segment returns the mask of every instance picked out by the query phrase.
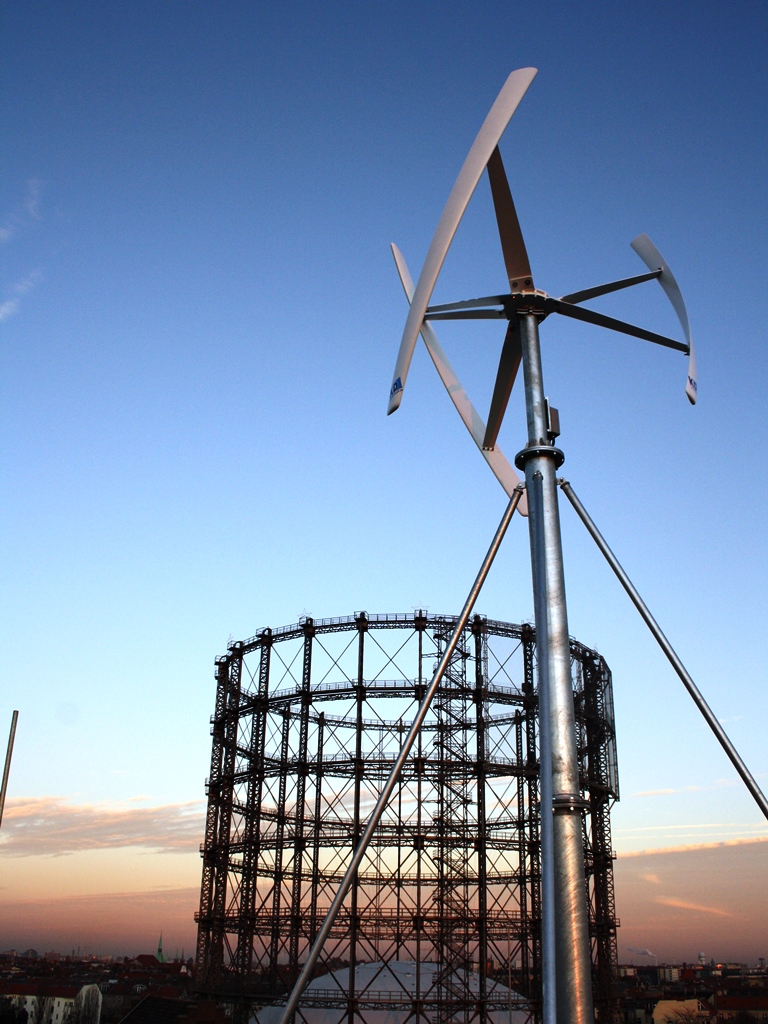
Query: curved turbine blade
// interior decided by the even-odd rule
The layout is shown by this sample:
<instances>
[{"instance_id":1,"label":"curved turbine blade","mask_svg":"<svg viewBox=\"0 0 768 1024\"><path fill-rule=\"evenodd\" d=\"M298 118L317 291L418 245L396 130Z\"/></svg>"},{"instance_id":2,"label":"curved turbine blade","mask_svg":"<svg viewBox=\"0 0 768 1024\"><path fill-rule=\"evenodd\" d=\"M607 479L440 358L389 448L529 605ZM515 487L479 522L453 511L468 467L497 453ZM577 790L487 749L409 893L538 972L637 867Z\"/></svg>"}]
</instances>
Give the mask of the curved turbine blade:
<instances>
[{"instance_id":1,"label":"curved turbine blade","mask_svg":"<svg viewBox=\"0 0 768 1024\"><path fill-rule=\"evenodd\" d=\"M511 291L533 290L533 283L529 259L500 153L496 145L488 162L487 167L505 266Z\"/></svg>"},{"instance_id":2,"label":"curved turbine blade","mask_svg":"<svg viewBox=\"0 0 768 1024\"><path fill-rule=\"evenodd\" d=\"M660 270L659 283L667 295L676 313L688 345L689 362L685 393L692 405L697 401L697 373L694 349L686 308L680 289L672 272L657 248L646 234L641 234L631 242L631 247L643 261L650 270Z\"/></svg>"},{"instance_id":3,"label":"curved turbine blade","mask_svg":"<svg viewBox=\"0 0 768 1024\"><path fill-rule=\"evenodd\" d=\"M388 415L399 407L409 367L425 314L440 271L459 224L481 176L504 131L537 72L535 68L523 68L511 73L490 110L469 152L447 201L428 251L413 297L400 345L389 398Z\"/></svg>"},{"instance_id":4,"label":"curved turbine blade","mask_svg":"<svg viewBox=\"0 0 768 1024\"><path fill-rule=\"evenodd\" d=\"M495 445L522 358L522 350L518 318L515 318L509 322L502 350L488 418L488 423L482 446L484 450L493 449Z\"/></svg>"},{"instance_id":5,"label":"curved turbine blade","mask_svg":"<svg viewBox=\"0 0 768 1024\"><path fill-rule=\"evenodd\" d=\"M457 377L432 327L428 322L423 322L420 332L437 371L457 411L487 463L507 494L511 495L520 480L516 472L499 448L487 451L483 449L486 427ZM414 293L414 286L405 259L397 246L392 242L391 248L400 280L407 298L410 304ZM528 516L527 496L524 492L517 509L521 515Z\"/></svg>"}]
</instances>

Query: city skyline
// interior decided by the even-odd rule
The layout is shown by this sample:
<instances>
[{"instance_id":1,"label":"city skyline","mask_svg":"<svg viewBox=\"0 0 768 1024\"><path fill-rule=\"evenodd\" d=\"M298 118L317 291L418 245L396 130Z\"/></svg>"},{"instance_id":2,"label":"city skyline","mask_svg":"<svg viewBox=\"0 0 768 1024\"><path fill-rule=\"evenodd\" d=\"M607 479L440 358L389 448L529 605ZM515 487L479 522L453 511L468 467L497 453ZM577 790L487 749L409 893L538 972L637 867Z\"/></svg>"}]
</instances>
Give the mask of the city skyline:
<instances>
[{"instance_id":1,"label":"city skyline","mask_svg":"<svg viewBox=\"0 0 768 1024\"><path fill-rule=\"evenodd\" d=\"M767 789L764 479L754 458L766 441L765 269L768 264L766 11L739 4L726 24L710 1L690 12L654 3L631 9L543 3L536 18L542 32L517 32L529 14L521 4L352 10L339 0L325 5L183 4L3 6L3 172L0 193L4 576L0 744L16 707L20 718L0 846L0 946L24 945L5 930L50 921L48 934L127 943L132 921L185 947L181 905L195 909L215 658L228 641L300 618L407 609L458 612L504 506L504 495L465 435L420 344L398 417L385 418L386 397L407 310L387 246L396 241L415 273L469 144L509 70L529 64L541 69L501 144L537 281L553 295L643 271L628 242L646 230L670 263L686 298L699 360L700 402L693 410L684 398L684 358L575 324L543 324L544 381L561 418L564 469L761 785ZM620 952L723 935L744 961L768 953L765 875L768 827L569 508L562 509L570 633L604 655L613 672L622 799L613 812ZM503 277L488 189L482 181L441 276L439 301L494 291ZM492 618L532 620L527 525L517 518L477 607ZM439 335L480 409L490 397L499 343L494 332L440 325ZM656 284L595 304L609 314L673 335L677 324ZM499 440L509 457L523 444L524 423L518 394Z\"/></svg>"}]
</instances>

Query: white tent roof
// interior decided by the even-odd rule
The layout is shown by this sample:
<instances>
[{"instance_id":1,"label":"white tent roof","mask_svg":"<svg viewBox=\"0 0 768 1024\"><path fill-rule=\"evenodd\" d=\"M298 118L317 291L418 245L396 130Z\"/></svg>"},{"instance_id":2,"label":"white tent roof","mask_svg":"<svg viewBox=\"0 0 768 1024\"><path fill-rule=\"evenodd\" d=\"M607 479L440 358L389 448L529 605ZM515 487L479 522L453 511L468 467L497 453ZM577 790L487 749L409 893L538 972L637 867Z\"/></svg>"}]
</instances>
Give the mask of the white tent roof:
<instances>
[{"instance_id":1,"label":"white tent roof","mask_svg":"<svg viewBox=\"0 0 768 1024\"><path fill-rule=\"evenodd\" d=\"M404 1024L411 1012L411 1002L416 990L417 963L413 961L391 961L359 964L355 970L355 992L366 998L376 993L375 1000L385 1003L391 1000L391 1006L386 1009L360 1011L366 1024ZM303 1000L299 1005L297 1020L303 1019L310 1024L342 1024L346 1017L346 1010L336 1007L321 1008L303 1006ZM343 968L329 974L315 978L306 988L316 992L347 993L349 988L349 968ZM520 1004L521 1008L510 1013L506 1008L490 1011L488 1017L491 1024L525 1024L531 1017L521 994L512 991L512 1001ZM435 995L438 965L432 962L422 962L420 966L420 987L423 997L430 998ZM266 1006L256 1011L249 1024L279 1024L283 1006ZM489 994L506 1001L509 988L489 978L487 988ZM480 992L480 978L476 973L469 973L469 989L474 992Z\"/></svg>"}]
</instances>

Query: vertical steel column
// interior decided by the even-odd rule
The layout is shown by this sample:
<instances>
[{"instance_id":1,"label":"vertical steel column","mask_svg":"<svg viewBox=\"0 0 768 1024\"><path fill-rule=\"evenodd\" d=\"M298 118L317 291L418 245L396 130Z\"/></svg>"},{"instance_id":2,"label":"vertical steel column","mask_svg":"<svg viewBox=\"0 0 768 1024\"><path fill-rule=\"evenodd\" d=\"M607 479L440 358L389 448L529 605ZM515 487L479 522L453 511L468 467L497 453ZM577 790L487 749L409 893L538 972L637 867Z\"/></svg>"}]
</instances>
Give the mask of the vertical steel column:
<instances>
[{"instance_id":1,"label":"vertical steel column","mask_svg":"<svg viewBox=\"0 0 768 1024\"><path fill-rule=\"evenodd\" d=\"M253 955L253 940L255 928L255 901L257 894L258 867L261 844L261 818L264 775L264 751L266 726L271 645L271 630L267 629L262 634L259 668L258 689L252 706L248 762L248 777L243 847L237 948L235 958L235 968L238 974L240 994L245 998L249 986ZM248 1003L240 1003L238 1018L248 1019Z\"/></svg>"},{"instance_id":2,"label":"vertical steel column","mask_svg":"<svg viewBox=\"0 0 768 1024\"><path fill-rule=\"evenodd\" d=\"M219 807L221 792L221 774L225 726L225 717L229 670L229 656L224 656L216 660L215 676L217 685L214 715L211 721L211 732L213 737L210 770L207 786L208 799L204 840L202 850L203 862L196 956L196 986L198 990L209 990L211 983L210 973L213 914L213 900L217 847Z\"/></svg>"},{"instance_id":3,"label":"vertical steel column","mask_svg":"<svg viewBox=\"0 0 768 1024\"><path fill-rule=\"evenodd\" d=\"M216 844L214 886L212 912L211 947L209 966L210 973L209 980L213 988L220 990L223 981L224 963L224 946L226 941L227 892L230 868L231 839L230 835L234 793L234 780L237 757L237 746L240 717L240 701L243 645L240 641L234 645L230 656L226 695L226 708L224 719L223 756L219 802L218 829Z\"/></svg>"},{"instance_id":4,"label":"vertical steel column","mask_svg":"<svg viewBox=\"0 0 768 1024\"><path fill-rule=\"evenodd\" d=\"M414 927L416 936L415 977L415 995L413 1013L416 1024L420 1024L423 1013L423 998L421 974L422 954L422 938L424 930L424 917L422 913L422 875L425 840L423 832L423 791L425 762L422 733L420 730L416 742L415 764L417 780L417 810L416 833L414 840L416 852L416 909ZM423 642L427 621L426 615L420 611L414 614L414 627L417 632L418 642L418 676L414 694L417 705L420 705L424 697L425 685L423 670L424 648Z\"/></svg>"},{"instance_id":5,"label":"vertical steel column","mask_svg":"<svg viewBox=\"0 0 768 1024\"><path fill-rule=\"evenodd\" d=\"M469 788L475 769L469 762L468 738L470 702L474 688L467 687L466 666L468 656L467 637L462 635L448 664L442 687L438 689L435 700L439 743L438 776L438 887L436 895L438 905L440 956L436 979L437 994L440 1005L437 1019L454 1024L459 1021L469 1022L474 1011L475 997L468 982L472 963L469 886L467 882L469 865L472 857L469 852L476 838L475 829L470 830L468 815L470 800ZM450 637L450 622L446 619L445 630L436 630L439 656Z\"/></svg>"},{"instance_id":6,"label":"vertical steel column","mask_svg":"<svg viewBox=\"0 0 768 1024\"><path fill-rule=\"evenodd\" d=\"M395 952L394 959L399 960L404 941L402 889L403 883L403 843L402 838L397 842L396 856L397 857L395 879L396 921ZM403 837L403 805L402 801L403 793L403 775L398 779L397 806L398 835ZM401 717L397 724L398 748L402 748L404 733L404 724Z\"/></svg>"},{"instance_id":7,"label":"vertical steel column","mask_svg":"<svg viewBox=\"0 0 768 1024\"><path fill-rule=\"evenodd\" d=\"M364 662L364 643L367 630L367 620L364 613L356 617L358 632L358 664L356 690L356 727L355 742L352 856L360 841L362 832L360 811L362 779L364 767L362 749L363 717L363 707L365 699ZM349 973L347 1014L348 1024L354 1024L357 1005L355 975L357 964L357 950L359 923L358 894L358 875L356 871L351 883L350 908L349 962Z\"/></svg>"},{"instance_id":8,"label":"vertical steel column","mask_svg":"<svg viewBox=\"0 0 768 1024\"><path fill-rule=\"evenodd\" d=\"M310 945L314 943L317 931L317 904L320 881L320 847L322 812L322 782L324 775L323 757L324 751L325 713L320 712L318 716L318 733L316 767L315 800L314 806L312 872L310 915L309 938Z\"/></svg>"},{"instance_id":9,"label":"vertical steel column","mask_svg":"<svg viewBox=\"0 0 768 1024\"><path fill-rule=\"evenodd\" d=\"M486 815L486 779L487 769L484 700L485 679L483 674L484 658L484 622L479 616L474 616L471 629L474 636L476 739L477 833L476 847L478 868L477 873L478 905L477 927L478 931L478 958L479 994L477 1011L481 1024L486 1024L488 1019L487 1000L487 973L488 951Z\"/></svg>"},{"instance_id":10,"label":"vertical steel column","mask_svg":"<svg viewBox=\"0 0 768 1024\"><path fill-rule=\"evenodd\" d=\"M547 715L551 731L555 899L556 994L558 1024L593 1024L594 1020L582 836L581 807L565 589L557 494L556 471L563 460L562 453L550 444L542 374L537 317L532 313L518 313L522 349L529 445L516 457L516 464L525 470L530 512L529 521L537 632L541 628L540 607L546 608L546 629L548 634L549 708L540 708L540 716Z\"/></svg>"},{"instance_id":11,"label":"vertical steel column","mask_svg":"<svg viewBox=\"0 0 768 1024\"><path fill-rule=\"evenodd\" d=\"M299 739L297 762L296 795L294 814L294 845L292 869L291 910L291 921L289 955L290 969L298 974L300 935L303 915L301 903L302 887L302 875L305 839L304 832L306 781L309 773L308 748L309 717L312 699L311 688L312 643L315 633L314 622L310 617L303 622L304 641Z\"/></svg>"},{"instance_id":12,"label":"vertical steel column","mask_svg":"<svg viewBox=\"0 0 768 1024\"><path fill-rule=\"evenodd\" d=\"M541 853L539 815L539 779L536 771L537 751L537 702L534 693L534 651L533 630L524 625L522 635L524 664L523 701L525 721L525 739L527 784L527 838L529 854L530 910L524 922L525 932L521 947L521 970L525 985L524 993L531 999L541 1000ZM540 1004L537 1020L541 1019Z\"/></svg>"},{"instance_id":13,"label":"vertical steel column","mask_svg":"<svg viewBox=\"0 0 768 1024\"><path fill-rule=\"evenodd\" d=\"M453 998L453 987L446 984L454 968L454 956L449 937L453 917L448 902L448 888L450 884L450 874L448 862L450 838L448 834L449 818L452 808L450 798L446 742L445 689L446 681L451 665L449 660L445 675L437 691L435 702L435 739L436 763L437 815L434 823L436 852L434 856L437 865L435 895L437 914L437 933L436 938L437 966L435 974L435 983L438 1005L435 1024L449 1024L456 1011ZM442 633L438 627L434 632L438 658L443 654Z\"/></svg>"},{"instance_id":14,"label":"vertical steel column","mask_svg":"<svg viewBox=\"0 0 768 1024\"><path fill-rule=\"evenodd\" d=\"M526 770L523 749L523 730L524 714L519 709L514 716L516 791L516 842L518 863L516 876L517 886L517 895L520 931L519 942L522 975L527 979L529 973L527 936L525 930L528 918L528 898L527 887L529 883L529 875L527 862L528 854L528 844L525 799L525 778ZM512 960L512 947L511 942L508 953L508 973L511 978Z\"/></svg>"},{"instance_id":15,"label":"vertical steel column","mask_svg":"<svg viewBox=\"0 0 768 1024\"><path fill-rule=\"evenodd\" d=\"M590 808L589 817L593 875L592 889L593 893L594 966L596 982L595 1004L601 1022L616 1022L619 1012L616 972L618 956L617 947L609 807L611 796L608 778L605 711L603 705L603 671L597 659L589 659L582 663L587 766Z\"/></svg>"},{"instance_id":16,"label":"vertical steel column","mask_svg":"<svg viewBox=\"0 0 768 1024\"><path fill-rule=\"evenodd\" d=\"M278 790L278 806L283 813L277 814L275 831L274 874L272 909L272 931L270 945L270 988L273 993L277 992L278 974L278 962L280 949L281 923L280 917L282 890L284 833L285 829L285 810L291 718L290 705L286 705L282 713L283 719L280 760L280 774Z\"/></svg>"}]
</instances>

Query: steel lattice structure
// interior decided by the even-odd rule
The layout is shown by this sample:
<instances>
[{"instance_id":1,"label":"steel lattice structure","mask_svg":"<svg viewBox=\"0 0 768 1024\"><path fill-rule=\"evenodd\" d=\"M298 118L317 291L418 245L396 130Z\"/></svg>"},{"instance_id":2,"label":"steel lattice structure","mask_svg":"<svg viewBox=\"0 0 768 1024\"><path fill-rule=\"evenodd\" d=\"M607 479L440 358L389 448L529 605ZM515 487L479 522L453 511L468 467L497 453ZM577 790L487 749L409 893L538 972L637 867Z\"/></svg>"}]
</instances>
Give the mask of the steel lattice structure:
<instances>
[{"instance_id":1,"label":"steel lattice structure","mask_svg":"<svg viewBox=\"0 0 768 1024\"><path fill-rule=\"evenodd\" d=\"M285 999L302 965L451 632L456 618L414 612L303 621L232 644L216 664L216 696L198 927L197 976L199 990L233 1002L244 1015L248 1007ZM362 964L412 961L416 987L404 998L403 1021L486 1023L511 1006L500 980L522 996L532 1020L539 1019L541 993L538 714L534 628L474 617L464 632L418 740L323 953L316 974L335 979L326 987L306 990L296 1018L308 1007L334 1009L334 1020L365 1021L367 1012L393 1008L393 996L375 985L355 988L355 968ZM615 1020L614 981L617 956L609 809L619 794L610 670L600 655L571 640L572 678L578 730L584 845L596 1007L601 1021ZM428 984L420 982L419 964L434 963Z\"/></svg>"}]
</instances>

